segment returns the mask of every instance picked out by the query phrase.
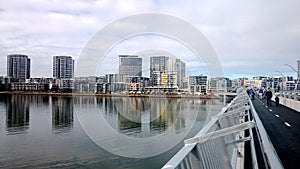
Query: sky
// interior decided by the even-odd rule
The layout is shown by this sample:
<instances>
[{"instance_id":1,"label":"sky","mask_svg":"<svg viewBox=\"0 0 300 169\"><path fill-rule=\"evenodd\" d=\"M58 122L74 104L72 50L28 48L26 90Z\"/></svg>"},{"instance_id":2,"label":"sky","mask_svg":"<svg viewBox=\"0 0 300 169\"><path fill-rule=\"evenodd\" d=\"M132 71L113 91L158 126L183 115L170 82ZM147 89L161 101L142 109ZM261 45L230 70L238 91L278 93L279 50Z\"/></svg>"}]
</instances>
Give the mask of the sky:
<instances>
[{"instance_id":1,"label":"sky","mask_svg":"<svg viewBox=\"0 0 300 169\"><path fill-rule=\"evenodd\" d=\"M176 17L189 23L199 30L208 40L216 52L225 76L230 78L260 76L278 76L283 75L296 77L296 73L285 63L297 69L297 60L300 60L300 1L294 0L280 1L276 0L262 1L257 0L247 1L230 0L226 1L206 0L188 0L184 1L178 0L121 0L117 1L111 0L67 0L63 1L55 0L0 0L0 76L6 76L6 55L18 53L28 55L31 59L31 77L52 77L52 57L56 55L68 55L73 56L76 62L80 57L83 50L91 39L96 36L98 32L108 25L128 16L146 13L160 13ZM145 34L125 39L119 42L108 51L101 63L98 63L98 72L115 73L118 63L117 58L119 54L134 54L144 50L153 49L166 51L186 62L188 71L195 75L207 73L203 61L195 59L192 51L177 40L163 35L154 35ZM119 25L119 30L125 32L131 25ZM102 42L105 43L105 37Z\"/></svg>"}]
</instances>

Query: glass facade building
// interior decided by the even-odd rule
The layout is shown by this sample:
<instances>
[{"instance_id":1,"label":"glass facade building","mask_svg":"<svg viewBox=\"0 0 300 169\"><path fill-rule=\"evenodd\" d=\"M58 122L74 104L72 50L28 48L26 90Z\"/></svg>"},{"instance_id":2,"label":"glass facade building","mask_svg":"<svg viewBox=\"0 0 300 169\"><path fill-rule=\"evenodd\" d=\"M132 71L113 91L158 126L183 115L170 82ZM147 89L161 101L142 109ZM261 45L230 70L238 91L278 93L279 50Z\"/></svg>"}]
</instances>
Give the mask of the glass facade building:
<instances>
[{"instance_id":1,"label":"glass facade building","mask_svg":"<svg viewBox=\"0 0 300 169\"><path fill-rule=\"evenodd\" d=\"M150 86L155 86L161 83L159 78L161 73L165 73L168 72L169 57L163 56L152 56L154 57L150 57Z\"/></svg>"},{"instance_id":2,"label":"glass facade building","mask_svg":"<svg viewBox=\"0 0 300 169\"><path fill-rule=\"evenodd\" d=\"M7 56L7 75L10 79L11 78L16 81L25 81L25 80L30 78L30 59L27 55L19 54L13 54Z\"/></svg>"},{"instance_id":3,"label":"glass facade building","mask_svg":"<svg viewBox=\"0 0 300 169\"><path fill-rule=\"evenodd\" d=\"M59 79L64 79L73 78L74 76L74 61L71 56L53 56L53 77Z\"/></svg>"},{"instance_id":4,"label":"glass facade building","mask_svg":"<svg viewBox=\"0 0 300 169\"><path fill-rule=\"evenodd\" d=\"M119 74L122 74L130 76L137 76L141 77L142 75L142 58L137 57L139 56L131 55L119 55Z\"/></svg>"}]
</instances>

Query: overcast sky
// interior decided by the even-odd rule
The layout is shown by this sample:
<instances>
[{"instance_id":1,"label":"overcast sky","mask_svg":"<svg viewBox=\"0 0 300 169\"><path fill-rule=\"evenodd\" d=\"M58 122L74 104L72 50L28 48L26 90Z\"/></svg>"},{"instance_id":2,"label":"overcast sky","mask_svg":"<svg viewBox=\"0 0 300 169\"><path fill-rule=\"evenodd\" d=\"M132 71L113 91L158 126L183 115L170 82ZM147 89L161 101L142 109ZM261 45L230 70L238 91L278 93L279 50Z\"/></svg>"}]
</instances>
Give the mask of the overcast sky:
<instances>
[{"instance_id":1,"label":"overcast sky","mask_svg":"<svg viewBox=\"0 0 300 169\"><path fill-rule=\"evenodd\" d=\"M6 75L6 55L17 53L26 54L32 59L31 70L32 77L52 77L52 56L57 55L71 55L77 60L82 50L90 39L100 30L107 25L122 18L135 14L150 13L161 13L171 15L183 19L196 27L199 31L203 33L214 47L224 70L225 76L233 78L246 76L250 77L258 75L269 76L279 76L280 74L296 76L295 72L285 64L289 64L297 68L296 60L300 60L300 1L296 0L279 1L275 0L265 1L256 0L250 1L240 1L236 0L222 1L211 0L207 1L194 0L190 1L172 0L121 0L117 1L107 0L94 1L90 0L39 0L0 0L0 75ZM194 74L206 74L201 67L202 63L194 60L190 52L172 39L155 35L130 38L112 48L108 55L116 60L101 64L118 67L117 55L137 53L145 48L158 48L173 54L187 63L187 69Z\"/></svg>"}]
</instances>

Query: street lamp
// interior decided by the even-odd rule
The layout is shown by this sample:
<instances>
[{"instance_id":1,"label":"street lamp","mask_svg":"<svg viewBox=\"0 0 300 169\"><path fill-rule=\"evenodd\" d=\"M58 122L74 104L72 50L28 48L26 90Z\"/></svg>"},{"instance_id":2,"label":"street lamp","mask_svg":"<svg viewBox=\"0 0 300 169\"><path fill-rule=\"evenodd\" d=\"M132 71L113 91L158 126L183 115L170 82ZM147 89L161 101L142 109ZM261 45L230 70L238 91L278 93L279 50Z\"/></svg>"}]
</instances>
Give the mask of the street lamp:
<instances>
[{"instance_id":1,"label":"street lamp","mask_svg":"<svg viewBox=\"0 0 300 169\"><path fill-rule=\"evenodd\" d=\"M284 78L284 76L280 71L276 70L276 72L280 73L282 77L283 76Z\"/></svg>"},{"instance_id":2,"label":"street lamp","mask_svg":"<svg viewBox=\"0 0 300 169\"><path fill-rule=\"evenodd\" d=\"M272 82L271 84L272 86L272 92L275 93L275 90L274 83L275 85L274 80L274 76L271 76L272 80L271 78Z\"/></svg>"},{"instance_id":3,"label":"street lamp","mask_svg":"<svg viewBox=\"0 0 300 169\"><path fill-rule=\"evenodd\" d=\"M289 67L297 73L298 73L296 69L290 65L288 64L284 64L284 65Z\"/></svg>"},{"instance_id":4,"label":"street lamp","mask_svg":"<svg viewBox=\"0 0 300 169\"><path fill-rule=\"evenodd\" d=\"M280 86L280 90L278 87L278 91L283 89L283 86L282 81L284 80L279 80L282 78L279 78L278 84L279 83L277 86L280 84L279 88ZM285 78L285 77L280 71L276 70L276 72L280 73L283 78Z\"/></svg>"}]
</instances>

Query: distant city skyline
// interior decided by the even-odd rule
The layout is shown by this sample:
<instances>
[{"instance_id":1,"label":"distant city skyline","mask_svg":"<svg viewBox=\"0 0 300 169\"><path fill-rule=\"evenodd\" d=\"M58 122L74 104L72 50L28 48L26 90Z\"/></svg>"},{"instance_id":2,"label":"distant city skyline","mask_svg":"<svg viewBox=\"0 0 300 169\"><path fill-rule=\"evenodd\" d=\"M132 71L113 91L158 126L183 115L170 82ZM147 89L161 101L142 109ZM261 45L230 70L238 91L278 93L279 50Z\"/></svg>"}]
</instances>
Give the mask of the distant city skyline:
<instances>
[{"instance_id":1,"label":"distant city skyline","mask_svg":"<svg viewBox=\"0 0 300 169\"><path fill-rule=\"evenodd\" d=\"M156 93L178 93L185 92L198 95L204 95L208 92L222 92L235 90L240 87L262 88L271 88L275 91L283 90L288 91L299 89L299 77L297 80L290 76L284 76L280 71L281 77L260 75L249 79L241 77L237 79L231 79L227 77L209 77L201 74L195 76L190 74L186 76L185 62L178 59L171 58L163 55L153 56L149 56L148 63L144 64L150 69L149 76L142 74L143 67L143 59L136 55L119 55L118 73L112 73L106 72L99 76L92 75L82 76L74 76L74 61L72 56L53 56L53 78L43 78L45 77L33 78L30 77L31 67L30 65L31 61L28 55L18 54L7 55L7 77L0 76L0 90L23 91L37 91L84 92L99 92L104 93L116 92ZM298 73L298 78L300 72L289 65L286 65ZM300 67L300 63L298 60L298 70Z\"/></svg>"},{"instance_id":2,"label":"distant city skyline","mask_svg":"<svg viewBox=\"0 0 300 169\"><path fill-rule=\"evenodd\" d=\"M143 13L162 13L178 17L192 24L204 34L214 47L217 52L224 71L224 76L229 78L246 77L250 78L257 75L268 76L292 76L297 78L297 73L284 64L288 64L297 69L297 60L300 60L300 20L299 1L294 0L281 2L263 1L236 2L232 0L224 2L212 1L161 1L150 0L142 1L110 1L106 0L100 1L86 1L80 0L60 2L41 1L37 2L32 0L26 1L0 1L0 30L1 34L0 45L0 76L6 76L6 55L20 53L31 57L31 77L49 77L52 67L52 56L59 55L72 55L76 61L85 45L96 32L110 23L126 16ZM203 67L203 62L190 59L193 52L189 51L172 38L156 36L139 36L127 39L118 45L112 48L107 57L117 57L121 53L133 54L142 49L152 48L161 49L171 52L186 63L186 68L195 75L204 73L197 68ZM120 25L119 30L126 31L129 25ZM119 62L108 63L117 66Z\"/></svg>"},{"instance_id":3,"label":"distant city skyline","mask_svg":"<svg viewBox=\"0 0 300 169\"><path fill-rule=\"evenodd\" d=\"M142 62L142 58L137 55L125 55L123 54L118 56L119 61L115 68L118 72L102 72L102 74L96 74L84 76L81 77L96 76L104 76L107 74L115 73L120 74L129 74L124 72L132 71L136 72L139 70L135 75L140 76L151 77L151 70L153 59L163 57L167 58L168 65L167 68L163 68L166 70L173 71L175 65L176 67L176 62L180 62L181 67L183 63L185 70L185 62L179 60L181 59L172 58L169 64L169 56L155 56L157 55L148 56L145 60L150 63L144 63L144 67L142 67ZM47 78L51 77L56 78L75 78L74 71L76 63L72 56L67 56L63 55L61 56L53 56L52 65L51 64L52 71L51 69L52 76L36 76L32 78L38 78L42 77ZM300 60L297 61L297 66L294 67L288 64L284 65L289 67L293 70L295 75L285 75L281 72L276 70L277 75L261 74L254 75L248 76L235 76L237 77L223 76L231 79L246 78L250 79L261 76L262 77L289 77L289 76L300 79L299 77L300 73ZM31 69L31 60L28 55L20 54L8 54L6 60L6 75L0 75L4 77L13 77L9 75L9 70L12 69L12 65L9 64L12 57L26 57L26 62L27 66L25 75L27 79L31 76L31 71L37 72ZM61 59L66 67L63 69L69 69L69 71L59 72ZM193 74L189 72L191 74L187 74L187 76L202 75L207 75L207 72L202 72L198 74ZM138 66L134 68L129 68L128 65L132 65L134 64L138 64ZM65 74L69 74L65 77L61 77L61 74ZM137 59L140 61L134 61L131 59ZM145 67L150 68L149 70L145 70ZM129 61L131 63L125 63ZM184 77L186 74L184 71ZM124 61L123 66L121 65ZM177 69L174 71L178 71ZM79 77L81 76L76 76ZM180 79L182 78L177 78Z\"/></svg>"}]
</instances>

